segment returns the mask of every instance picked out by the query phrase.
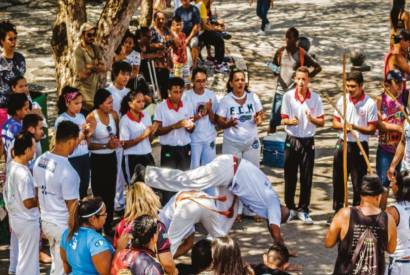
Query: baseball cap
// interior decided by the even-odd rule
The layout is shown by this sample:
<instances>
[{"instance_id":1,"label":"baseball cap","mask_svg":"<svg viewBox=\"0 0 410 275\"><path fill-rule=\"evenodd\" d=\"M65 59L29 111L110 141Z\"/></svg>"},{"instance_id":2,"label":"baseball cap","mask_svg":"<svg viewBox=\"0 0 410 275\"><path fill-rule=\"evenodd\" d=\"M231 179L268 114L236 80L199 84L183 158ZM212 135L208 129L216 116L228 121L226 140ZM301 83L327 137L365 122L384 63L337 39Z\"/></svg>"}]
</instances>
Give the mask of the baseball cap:
<instances>
[{"instance_id":1,"label":"baseball cap","mask_svg":"<svg viewBox=\"0 0 410 275\"><path fill-rule=\"evenodd\" d=\"M400 83L404 81L404 79L400 71L396 69L393 69L388 72L386 76L386 81L392 82L391 81L393 80L398 83Z\"/></svg>"}]
</instances>

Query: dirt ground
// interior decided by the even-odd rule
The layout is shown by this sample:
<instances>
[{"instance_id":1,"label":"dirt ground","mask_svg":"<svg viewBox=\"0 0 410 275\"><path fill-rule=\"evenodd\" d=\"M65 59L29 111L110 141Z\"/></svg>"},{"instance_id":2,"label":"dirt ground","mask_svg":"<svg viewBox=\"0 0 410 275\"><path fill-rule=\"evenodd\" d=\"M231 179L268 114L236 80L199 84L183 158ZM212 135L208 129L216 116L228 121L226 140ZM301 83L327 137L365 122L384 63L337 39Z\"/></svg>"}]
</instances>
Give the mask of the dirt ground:
<instances>
[{"instance_id":1,"label":"dirt ground","mask_svg":"<svg viewBox=\"0 0 410 275\"><path fill-rule=\"evenodd\" d=\"M360 49L365 51L367 58L366 63L372 67L371 71L365 73L365 90L373 95L380 93L383 74L383 59L388 47L388 23L389 1L363 0L289 0L275 1L274 8L270 10L269 17L272 27L267 36L256 36L259 22L255 12L255 5L249 8L248 1L219 0L215 2L213 11L225 20L228 31L234 36L227 44L227 52L240 52L248 67L250 83L250 89L259 95L269 117L276 82L265 63L272 58L274 50L284 44L284 34L287 28L293 26L297 27L301 34L310 38L312 42L311 53L315 54L323 70L312 82L313 89L330 97L335 101L341 94L341 56L344 50ZM304 225L296 220L282 226L285 240L290 249L298 251L299 256L290 261L303 265L303 271L298 274L330 274L336 257L336 249L326 249L323 245L323 239L327 229L326 220L332 213L332 155L338 134L330 128L333 110L329 104L325 101L326 125L317 131L315 167L312 193L311 214L315 222L313 225ZM0 11L0 19L8 18L18 26L19 38L19 50L26 56L28 69L27 76L30 82L44 87L49 92L49 110L52 119L55 115L54 72L50 49L51 27L55 11L54 1L43 1L40 7L30 8L23 6L16 6ZM240 243L242 254L246 260L252 263L260 262L262 253L268 248L271 239L264 223L255 223L250 219L235 225L232 234ZM283 200L283 170L261 166L268 175ZM0 249L0 274L6 274L8 263L8 247L3 245ZM372 138L370 143L371 161L375 167L376 138ZM98 6L89 6L89 20L96 21ZM260 137L266 136L268 119L260 130ZM215 84L220 87L226 80L222 78Z\"/></svg>"}]
</instances>

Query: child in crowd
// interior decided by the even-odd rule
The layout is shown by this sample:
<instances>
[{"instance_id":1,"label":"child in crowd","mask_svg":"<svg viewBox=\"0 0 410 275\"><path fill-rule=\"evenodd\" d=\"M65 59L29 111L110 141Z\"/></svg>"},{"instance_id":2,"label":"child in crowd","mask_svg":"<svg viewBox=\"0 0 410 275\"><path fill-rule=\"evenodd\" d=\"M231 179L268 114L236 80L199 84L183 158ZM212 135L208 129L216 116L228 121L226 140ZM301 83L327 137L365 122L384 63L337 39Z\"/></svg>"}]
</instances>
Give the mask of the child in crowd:
<instances>
[{"instance_id":1,"label":"child in crowd","mask_svg":"<svg viewBox=\"0 0 410 275\"><path fill-rule=\"evenodd\" d=\"M69 157L69 161L80 177L81 180L80 185L80 198L87 196L87 192L90 180L90 160L88 146L92 132L90 132L90 126L87 122L83 114L81 113L83 97L79 90L79 89L67 86L62 89L62 92L58 100L58 111L59 115L56 120L55 125L55 130L61 122L67 120L73 122L81 129L80 140L74 152Z\"/></svg>"},{"instance_id":2,"label":"child in crowd","mask_svg":"<svg viewBox=\"0 0 410 275\"><path fill-rule=\"evenodd\" d=\"M3 126L1 134L3 146L4 146L4 151L8 152L10 148L9 148L17 134L20 133L22 126L22 121L27 113L28 114L30 110L29 101L26 94L11 94L9 98L8 110L7 111L10 117Z\"/></svg>"},{"instance_id":3,"label":"child in crowd","mask_svg":"<svg viewBox=\"0 0 410 275\"><path fill-rule=\"evenodd\" d=\"M187 53L186 36L183 31L183 22L181 16L174 16L172 20L171 31L174 37L174 44L172 52L172 58L174 66L174 76L179 77L184 79L186 84L189 81L190 73L188 62Z\"/></svg>"},{"instance_id":4,"label":"child in crowd","mask_svg":"<svg viewBox=\"0 0 410 275\"><path fill-rule=\"evenodd\" d=\"M41 111L41 107L37 102L33 101L30 95L27 81L25 77L23 76L18 76L14 78L13 78L10 83L11 89L13 93L22 93L26 94L27 97L30 102L30 109L40 109Z\"/></svg>"},{"instance_id":5,"label":"child in crowd","mask_svg":"<svg viewBox=\"0 0 410 275\"><path fill-rule=\"evenodd\" d=\"M254 268L255 275L266 275L270 274L275 275L289 275L289 273L285 272L289 265L288 261L289 259L289 252L285 245L281 244L282 243L275 242L268 250L266 254L263 255L263 263L256 266Z\"/></svg>"}]
</instances>

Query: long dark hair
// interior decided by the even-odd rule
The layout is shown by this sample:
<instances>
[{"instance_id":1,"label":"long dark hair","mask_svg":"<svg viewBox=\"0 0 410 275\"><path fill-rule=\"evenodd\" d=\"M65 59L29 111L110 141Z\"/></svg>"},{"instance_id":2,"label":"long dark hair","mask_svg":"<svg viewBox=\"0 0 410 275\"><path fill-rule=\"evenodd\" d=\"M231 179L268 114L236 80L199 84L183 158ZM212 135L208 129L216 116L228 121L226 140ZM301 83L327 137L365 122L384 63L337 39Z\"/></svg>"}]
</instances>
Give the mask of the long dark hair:
<instances>
[{"instance_id":1,"label":"long dark hair","mask_svg":"<svg viewBox=\"0 0 410 275\"><path fill-rule=\"evenodd\" d=\"M405 178L398 177L397 181L396 185L397 183L398 190L395 196L397 202L405 201L409 201L410 203L410 176L403 177Z\"/></svg>"},{"instance_id":2,"label":"long dark hair","mask_svg":"<svg viewBox=\"0 0 410 275\"><path fill-rule=\"evenodd\" d=\"M404 11L406 2L404 1L406 0L393 0L393 4L390 13L390 18L393 29L396 30L398 29L399 15L400 13Z\"/></svg>"},{"instance_id":3,"label":"long dark hair","mask_svg":"<svg viewBox=\"0 0 410 275\"><path fill-rule=\"evenodd\" d=\"M247 266L242 259L240 250L239 246L235 240L228 236L216 238L213 242L212 246L213 254L212 256L213 260L213 270L215 275L231 275L229 274L242 275L249 274Z\"/></svg>"},{"instance_id":4,"label":"long dark hair","mask_svg":"<svg viewBox=\"0 0 410 275\"><path fill-rule=\"evenodd\" d=\"M84 224L88 224L90 218L98 214L103 208L104 202L100 197L95 197L89 196L91 197L86 197L79 201L70 209L69 220L69 232L67 238L69 240L71 240L75 232L78 232L80 226Z\"/></svg>"},{"instance_id":5,"label":"long dark hair","mask_svg":"<svg viewBox=\"0 0 410 275\"><path fill-rule=\"evenodd\" d=\"M79 89L69 86L65 86L62 90L61 94L58 99L57 103L58 113L59 115L67 111L67 104L71 101L79 97L80 96L82 96Z\"/></svg>"},{"instance_id":6,"label":"long dark hair","mask_svg":"<svg viewBox=\"0 0 410 275\"><path fill-rule=\"evenodd\" d=\"M142 91L138 90L133 90L135 91L131 91L122 99L120 108L120 112L123 116L124 115L130 110L129 103L134 100L137 95L140 94L144 95L144 93Z\"/></svg>"},{"instance_id":7,"label":"long dark hair","mask_svg":"<svg viewBox=\"0 0 410 275\"><path fill-rule=\"evenodd\" d=\"M245 71L235 68L234 68L230 71L229 76L229 78L227 82L226 87L228 93L232 92L232 86L230 84L231 80L232 82L235 75L235 74L240 73L246 78L246 74ZM245 92L249 92L248 89L248 85L246 82L245 87Z\"/></svg>"},{"instance_id":8,"label":"long dark hair","mask_svg":"<svg viewBox=\"0 0 410 275\"><path fill-rule=\"evenodd\" d=\"M134 47L135 45L135 35L128 29L127 29L122 39L120 44L115 51L116 54L120 54L122 46L127 38L132 38L132 39L134 43Z\"/></svg>"},{"instance_id":9,"label":"long dark hair","mask_svg":"<svg viewBox=\"0 0 410 275\"><path fill-rule=\"evenodd\" d=\"M111 95L111 93L107 90L103 88L101 88L97 90L93 101L94 105L94 109L98 109L102 103L103 104Z\"/></svg>"}]
</instances>

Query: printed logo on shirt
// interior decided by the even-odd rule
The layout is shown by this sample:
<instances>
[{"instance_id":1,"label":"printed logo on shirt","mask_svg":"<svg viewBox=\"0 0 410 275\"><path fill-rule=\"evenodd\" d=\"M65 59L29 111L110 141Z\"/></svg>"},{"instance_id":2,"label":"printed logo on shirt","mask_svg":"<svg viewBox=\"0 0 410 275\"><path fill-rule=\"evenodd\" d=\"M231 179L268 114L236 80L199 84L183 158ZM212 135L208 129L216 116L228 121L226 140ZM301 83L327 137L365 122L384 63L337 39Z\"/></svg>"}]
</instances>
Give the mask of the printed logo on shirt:
<instances>
[{"instance_id":1,"label":"printed logo on shirt","mask_svg":"<svg viewBox=\"0 0 410 275\"><path fill-rule=\"evenodd\" d=\"M242 122L244 122L252 119L252 115L243 115L239 117L239 121Z\"/></svg>"},{"instance_id":2,"label":"printed logo on shirt","mask_svg":"<svg viewBox=\"0 0 410 275\"><path fill-rule=\"evenodd\" d=\"M255 140L251 146L253 149L258 149L259 147L259 141L257 140Z\"/></svg>"},{"instance_id":3,"label":"printed logo on shirt","mask_svg":"<svg viewBox=\"0 0 410 275\"><path fill-rule=\"evenodd\" d=\"M99 247L103 245L104 244L103 240L97 240L95 243L95 247Z\"/></svg>"},{"instance_id":4,"label":"printed logo on shirt","mask_svg":"<svg viewBox=\"0 0 410 275\"><path fill-rule=\"evenodd\" d=\"M52 161L50 161L50 159L43 157L45 158L40 159L38 165L38 166L51 172L54 173L56 168L56 163Z\"/></svg>"},{"instance_id":5,"label":"printed logo on shirt","mask_svg":"<svg viewBox=\"0 0 410 275\"><path fill-rule=\"evenodd\" d=\"M366 115L366 110L364 108L360 108L359 111L359 115L363 117L364 116Z\"/></svg>"},{"instance_id":6,"label":"printed logo on shirt","mask_svg":"<svg viewBox=\"0 0 410 275\"><path fill-rule=\"evenodd\" d=\"M229 111L231 116L236 115L238 115L251 114L255 112L255 109L252 103L249 104L241 106L236 106L230 107Z\"/></svg>"},{"instance_id":7,"label":"printed logo on shirt","mask_svg":"<svg viewBox=\"0 0 410 275\"><path fill-rule=\"evenodd\" d=\"M78 242L77 243L77 239L76 237L78 236L78 232L74 233L74 235L72 239L69 243L69 246L74 250L76 250Z\"/></svg>"}]
</instances>

